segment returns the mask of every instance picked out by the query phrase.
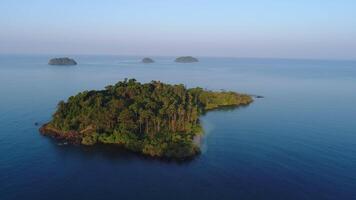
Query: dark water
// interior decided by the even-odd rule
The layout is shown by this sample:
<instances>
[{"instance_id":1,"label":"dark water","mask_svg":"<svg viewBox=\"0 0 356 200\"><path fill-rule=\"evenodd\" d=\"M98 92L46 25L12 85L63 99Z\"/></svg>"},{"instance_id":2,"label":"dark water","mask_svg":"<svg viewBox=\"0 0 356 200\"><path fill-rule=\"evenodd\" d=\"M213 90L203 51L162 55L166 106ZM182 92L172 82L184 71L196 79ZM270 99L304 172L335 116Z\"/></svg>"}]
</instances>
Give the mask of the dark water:
<instances>
[{"instance_id":1,"label":"dark water","mask_svg":"<svg viewBox=\"0 0 356 200\"><path fill-rule=\"evenodd\" d=\"M46 66L49 56L0 56L0 199L120 199L285 199L356 199L356 62L346 61L320 61L304 60L201 58L201 62L193 64L176 64L172 62L173 58L156 58L157 63L148 65L138 63L139 58L112 56L80 56L76 57L80 65L73 67ZM100 89L126 77L142 81L159 80L171 83L184 83L189 87L198 86L215 90L224 89L262 95L267 98L257 100L248 107L232 110L209 112L202 120L206 133L203 143L203 153L193 161L184 163L168 162L148 159L110 147L101 146L93 148L59 146L51 139L40 136L34 122L44 123L49 120L58 101L85 89Z\"/></svg>"}]
</instances>

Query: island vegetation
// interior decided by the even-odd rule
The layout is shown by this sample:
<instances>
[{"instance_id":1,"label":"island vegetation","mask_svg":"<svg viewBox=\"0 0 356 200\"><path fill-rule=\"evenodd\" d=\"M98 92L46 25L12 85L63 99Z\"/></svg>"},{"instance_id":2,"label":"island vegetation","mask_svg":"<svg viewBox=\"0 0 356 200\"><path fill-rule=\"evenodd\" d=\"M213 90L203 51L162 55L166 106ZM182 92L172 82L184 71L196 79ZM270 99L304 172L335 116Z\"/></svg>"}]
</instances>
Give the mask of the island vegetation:
<instances>
[{"instance_id":1,"label":"island vegetation","mask_svg":"<svg viewBox=\"0 0 356 200\"><path fill-rule=\"evenodd\" d=\"M74 59L66 57L62 57L64 58L53 58L49 60L48 64L51 65L77 65L77 63Z\"/></svg>"},{"instance_id":2,"label":"island vegetation","mask_svg":"<svg viewBox=\"0 0 356 200\"><path fill-rule=\"evenodd\" d=\"M198 62L200 61L196 58L191 56L182 56L184 57L179 57L175 59L175 62L182 63L191 63Z\"/></svg>"},{"instance_id":3,"label":"island vegetation","mask_svg":"<svg viewBox=\"0 0 356 200\"><path fill-rule=\"evenodd\" d=\"M200 152L199 146L194 142L194 138L203 132L199 119L199 116L209 110L227 106L236 106L247 105L253 101L250 96L233 92L216 92L204 90L201 88L195 88L187 89L183 84L175 85L167 84L157 81L142 84L133 79L126 79L114 85L107 86L104 90L94 91L85 91L70 97L66 102L60 101L51 121L40 128L41 133L70 143L88 145L93 145L98 143L107 144L116 144L136 152L155 157L164 157L182 159L192 157Z\"/></svg>"},{"instance_id":4,"label":"island vegetation","mask_svg":"<svg viewBox=\"0 0 356 200\"><path fill-rule=\"evenodd\" d=\"M142 60L142 63L149 64L150 63L154 63L155 61L151 58L145 57L147 58L143 58Z\"/></svg>"}]
</instances>

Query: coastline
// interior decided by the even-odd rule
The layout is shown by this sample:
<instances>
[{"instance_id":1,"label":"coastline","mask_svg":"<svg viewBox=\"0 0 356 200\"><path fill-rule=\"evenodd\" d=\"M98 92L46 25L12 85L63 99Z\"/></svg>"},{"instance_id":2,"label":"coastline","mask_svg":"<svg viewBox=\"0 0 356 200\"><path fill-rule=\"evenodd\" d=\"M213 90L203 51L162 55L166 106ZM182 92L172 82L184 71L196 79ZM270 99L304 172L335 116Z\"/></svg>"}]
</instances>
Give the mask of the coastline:
<instances>
[{"instance_id":1,"label":"coastline","mask_svg":"<svg viewBox=\"0 0 356 200\"><path fill-rule=\"evenodd\" d=\"M109 145L116 146L131 152L136 153L142 156L153 158L165 159L181 161L194 159L193 158L201 153L200 148L200 141L202 136L201 133L196 134L193 138L192 142L194 151L190 154L182 157L171 156L161 155L162 156L157 155L153 155L144 151L144 150L133 149L124 145L125 144L117 143L106 143L98 140L96 143L90 144L84 144L83 142L84 136L85 138L84 134L77 131L66 131L68 132L61 131L52 127L48 127L51 125L47 123L38 128L41 135L50 137L56 140L61 142L65 142L72 145L86 146L89 147L99 145Z\"/></svg>"}]
</instances>

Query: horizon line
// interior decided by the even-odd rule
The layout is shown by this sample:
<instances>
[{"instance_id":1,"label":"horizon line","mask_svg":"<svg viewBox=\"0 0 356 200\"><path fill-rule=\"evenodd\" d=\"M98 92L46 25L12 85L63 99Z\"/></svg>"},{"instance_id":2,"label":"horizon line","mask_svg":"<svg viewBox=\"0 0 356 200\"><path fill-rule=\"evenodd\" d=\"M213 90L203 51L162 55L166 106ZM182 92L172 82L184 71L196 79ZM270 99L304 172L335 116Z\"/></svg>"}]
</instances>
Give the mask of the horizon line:
<instances>
[{"instance_id":1,"label":"horizon line","mask_svg":"<svg viewBox=\"0 0 356 200\"><path fill-rule=\"evenodd\" d=\"M55 56L59 57L64 56L62 57L81 56L118 56L139 57L165 57L169 58L170 57L191 56L199 58L216 58L237 59L265 59L292 60L300 60L321 61L347 61L356 62L356 58L319 58L297 57L276 57L270 56L272 57L264 56L259 57L257 56L228 56L210 55L206 55L196 56L192 54L188 55L177 55L179 54L171 55L161 55L137 54L126 54L104 53L0 53L0 56Z\"/></svg>"}]
</instances>

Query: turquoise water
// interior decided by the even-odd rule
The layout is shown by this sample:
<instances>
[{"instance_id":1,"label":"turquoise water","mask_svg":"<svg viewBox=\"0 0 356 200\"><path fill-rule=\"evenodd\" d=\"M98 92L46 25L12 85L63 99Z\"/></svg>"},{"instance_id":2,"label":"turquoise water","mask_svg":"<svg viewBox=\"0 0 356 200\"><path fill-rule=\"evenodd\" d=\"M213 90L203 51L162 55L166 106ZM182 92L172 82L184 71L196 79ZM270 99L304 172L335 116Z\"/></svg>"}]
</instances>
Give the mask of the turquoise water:
<instances>
[{"instance_id":1,"label":"turquoise water","mask_svg":"<svg viewBox=\"0 0 356 200\"><path fill-rule=\"evenodd\" d=\"M75 56L80 65L74 67L48 66L47 62L50 56L0 56L0 200L15 199L131 199L135 198L156 199L320 199L356 199L356 61L333 61L266 59L201 58L201 62L192 64L178 64L172 62L173 58L157 57L155 64L146 65L139 63L139 57L102 56ZM250 106L233 110L217 111L210 112L201 118L206 133L202 145L203 153L193 161L180 163L148 159L113 147L101 146L90 148L71 146L58 146L56 142L39 134L34 122L45 123L50 119L58 101L87 89L101 89L127 77L144 82L152 80L159 80L170 83L182 83L189 87L199 86L204 88L216 90L224 89L266 96L264 99L257 99Z\"/></svg>"}]
</instances>

